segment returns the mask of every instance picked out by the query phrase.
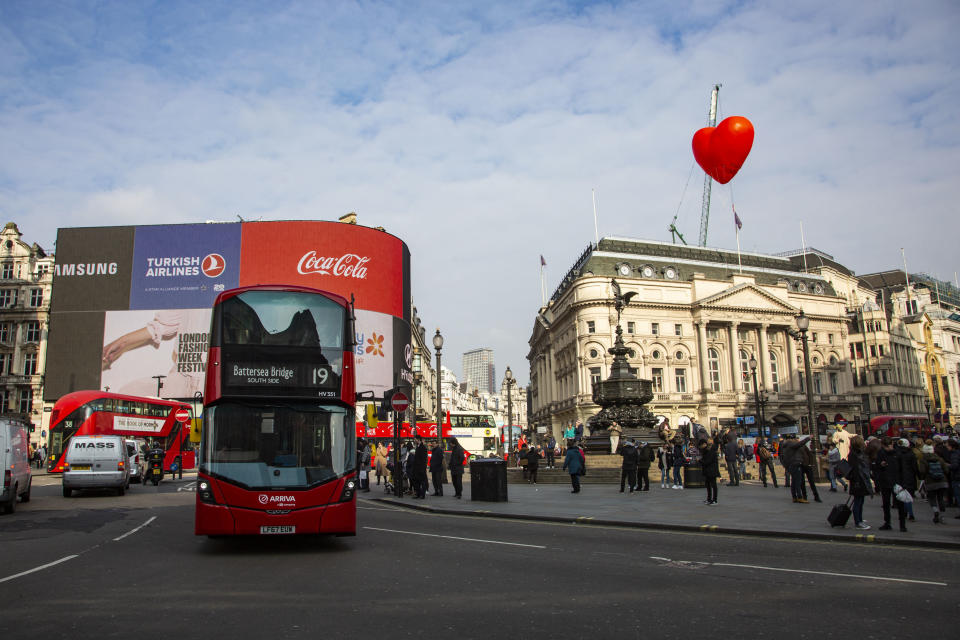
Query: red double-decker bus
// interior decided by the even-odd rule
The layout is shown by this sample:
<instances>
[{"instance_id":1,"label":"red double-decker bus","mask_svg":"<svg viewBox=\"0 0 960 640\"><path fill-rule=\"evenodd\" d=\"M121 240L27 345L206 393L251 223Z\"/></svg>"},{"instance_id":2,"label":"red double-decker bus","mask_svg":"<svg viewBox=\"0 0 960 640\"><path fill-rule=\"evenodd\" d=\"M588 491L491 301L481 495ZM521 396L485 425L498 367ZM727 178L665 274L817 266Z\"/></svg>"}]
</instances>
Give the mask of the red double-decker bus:
<instances>
[{"instance_id":1,"label":"red double-decker bus","mask_svg":"<svg viewBox=\"0 0 960 640\"><path fill-rule=\"evenodd\" d=\"M195 515L195 534L209 536L283 534L356 534L356 465L354 341L353 305L339 295L303 287L279 285L258 285L221 292L213 305Z\"/></svg>"},{"instance_id":2,"label":"red double-decker bus","mask_svg":"<svg viewBox=\"0 0 960 640\"><path fill-rule=\"evenodd\" d=\"M190 413L190 404L157 398L131 396L95 390L73 392L65 395L55 403L50 416L47 466L50 473L62 473L70 438L79 435L118 435L142 440L165 449L164 467L167 471L177 468L191 469L195 467L195 451L189 439L190 434L189 421L178 420L177 413L184 410Z\"/></svg>"}]
</instances>

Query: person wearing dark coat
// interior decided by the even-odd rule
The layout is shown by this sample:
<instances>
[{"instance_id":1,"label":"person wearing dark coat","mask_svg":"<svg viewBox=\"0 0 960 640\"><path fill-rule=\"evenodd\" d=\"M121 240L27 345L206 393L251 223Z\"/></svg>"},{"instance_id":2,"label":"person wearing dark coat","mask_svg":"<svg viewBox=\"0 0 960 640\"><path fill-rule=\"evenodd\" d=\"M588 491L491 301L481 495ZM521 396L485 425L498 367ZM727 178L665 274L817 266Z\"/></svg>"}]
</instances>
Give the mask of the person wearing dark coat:
<instances>
[{"instance_id":1,"label":"person wearing dark coat","mask_svg":"<svg viewBox=\"0 0 960 640\"><path fill-rule=\"evenodd\" d=\"M651 464L655 457L653 449L648 443L643 443L636 448L638 453L637 476L637 489L640 491L649 491L649 471Z\"/></svg>"},{"instance_id":2,"label":"person wearing dark coat","mask_svg":"<svg viewBox=\"0 0 960 640\"><path fill-rule=\"evenodd\" d=\"M854 518L856 528L863 531L871 528L863 519L863 506L865 497L873 494L873 483L870 477L870 469L868 455L865 450L865 443L861 436L857 435L850 439L850 449L847 460L851 465L846 479L850 482L849 493L854 499L851 507Z\"/></svg>"},{"instance_id":3,"label":"person wearing dark coat","mask_svg":"<svg viewBox=\"0 0 960 640\"><path fill-rule=\"evenodd\" d=\"M739 467L737 463L737 455L738 449L736 436L731 430L727 430L724 435L725 440L723 446L723 452L729 478L728 486L739 486L740 480Z\"/></svg>"},{"instance_id":4,"label":"person wearing dark coat","mask_svg":"<svg viewBox=\"0 0 960 640\"><path fill-rule=\"evenodd\" d=\"M540 457L539 451L537 446L531 444L526 455L527 461L526 469L527 471L530 483L537 484L537 474L539 465Z\"/></svg>"},{"instance_id":5,"label":"person wearing dark coat","mask_svg":"<svg viewBox=\"0 0 960 640\"><path fill-rule=\"evenodd\" d=\"M619 454L623 457L621 468L620 491L621 493L625 491L625 484L629 483L629 490L632 494L637 486L637 473L638 451L633 440L624 443Z\"/></svg>"},{"instance_id":6,"label":"person wearing dark coat","mask_svg":"<svg viewBox=\"0 0 960 640\"><path fill-rule=\"evenodd\" d=\"M445 478L443 463L443 450L441 442L439 440L431 451L429 467L433 482L434 490L432 496L443 496L443 485Z\"/></svg>"},{"instance_id":7,"label":"person wearing dark coat","mask_svg":"<svg viewBox=\"0 0 960 640\"><path fill-rule=\"evenodd\" d=\"M803 483L803 477L807 480L811 489L815 502L822 502L815 483L813 475L813 466L818 463L817 456L811 448L811 444L803 444L799 450L801 465L801 490L803 498L806 499L807 495L806 487Z\"/></svg>"},{"instance_id":8,"label":"person wearing dark coat","mask_svg":"<svg viewBox=\"0 0 960 640\"><path fill-rule=\"evenodd\" d=\"M707 491L707 499L703 504L712 505L717 504L718 493L717 480L720 476L719 459L719 446L712 437L704 441L700 441L699 447L701 458L701 465L705 484Z\"/></svg>"},{"instance_id":9,"label":"person wearing dark coat","mask_svg":"<svg viewBox=\"0 0 960 640\"><path fill-rule=\"evenodd\" d=\"M891 530L891 500L897 508L900 528L900 532L906 532L905 519L905 511L903 503L896 499L893 490L895 485L902 485L902 478L900 457L894 450L894 443L891 437L885 436L882 441L881 448L877 453L872 465L875 479L881 493L884 523L879 529L884 530Z\"/></svg>"},{"instance_id":10,"label":"person wearing dark coat","mask_svg":"<svg viewBox=\"0 0 960 640\"><path fill-rule=\"evenodd\" d=\"M455 437L448 440L451 450L449 465L451 480L455 493L454 497L459 499L462 498L462 480L464 472L464 463L465 451Z\"/></svg>"},{"instance_id":11,"label":"person wearing dark coat","mask_svg":"<svg viewBox=\"0 0 960 640\"><path fill-rule=\"evenodd\" d=\"M905 439L900 439L895 449L900 465L900 485L909 493L911 497L915 497L918 486L919 468L917 459L910 447L909 441ZM912 502L909 502L904 505L908 521L915 521Z\"/></svg>"},{"instance_id":12,"label":"person wearing dark coat","mask_svg":"<svg viewBox=\"0 0 960 640\"><path fill-rule=\"evenodd\" d=\"M415 436L415 450L413 456L413 462L411 468L411 477L414 493L414 498L425 499L427 490L427 450L423 442L422 438L419 434Z\"/></svg>"},{"instance_id":13,"label":"person wearing dark coat","mask_svg":"<svg viewBox=\"0 0 960 640\"><path fill-rule=\"evenodd\" d=\"M585 471L585 458L582 451L575 441L568 441L567 450L562 467L563 470L567 470L570 475L573 489L571 493L580 493L580 482L579 478Z\"/></svg>"}]
</instances>

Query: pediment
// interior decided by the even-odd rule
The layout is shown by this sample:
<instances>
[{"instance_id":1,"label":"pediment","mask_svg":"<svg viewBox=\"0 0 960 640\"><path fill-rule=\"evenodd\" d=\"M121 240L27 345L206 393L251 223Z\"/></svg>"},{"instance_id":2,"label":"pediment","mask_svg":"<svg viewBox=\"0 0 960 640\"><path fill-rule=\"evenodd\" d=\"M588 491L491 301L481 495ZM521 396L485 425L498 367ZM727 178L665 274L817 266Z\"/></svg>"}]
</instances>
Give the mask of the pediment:
<instances>
[{"instance_id":1,"label":"pediment","mask_svg":"<svg viewBox=\"0 0 960 640\"><path fill-rule=\"evenodd\" d=\"M752 284L741 284L694 302L694 308L733 310L747 310L752 311L797 314L799 309L781 300L762 289Z\"/></svg>"}]
</instances>

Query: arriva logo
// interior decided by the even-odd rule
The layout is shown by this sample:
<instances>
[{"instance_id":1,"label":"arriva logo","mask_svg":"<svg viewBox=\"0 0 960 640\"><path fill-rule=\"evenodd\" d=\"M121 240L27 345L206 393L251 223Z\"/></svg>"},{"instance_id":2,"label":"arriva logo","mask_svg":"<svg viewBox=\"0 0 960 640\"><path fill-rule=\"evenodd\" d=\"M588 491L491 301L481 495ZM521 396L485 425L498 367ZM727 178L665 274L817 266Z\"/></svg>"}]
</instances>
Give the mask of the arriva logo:
<instances>
[{"instance_id":1,"label":"arriva logo","mask_svg":"<svg viewBox=\"0 0 960 640\"><path fill-rule=\"evenodd\" d=\"M265 494L259 494L258 499L259 503L265 505L269 504L288 503L294 503L297 497L293 495L283 495L269 496Z\"/></svg>"},{"instance_id":2,"label":"arriva logo","mask_svg":"<svg viewBox=\"0 0 960 640\"><path fill-rule=\"evenodd\" d=\"M348 278L366 279L367 269L365 265L370 261L369 257L352 254L345 254L339 257L323 257L317 256L316 251L309 251L300 258L297 269L300 274L311 274L330 275Z\"/></svg>"}]
</instances>

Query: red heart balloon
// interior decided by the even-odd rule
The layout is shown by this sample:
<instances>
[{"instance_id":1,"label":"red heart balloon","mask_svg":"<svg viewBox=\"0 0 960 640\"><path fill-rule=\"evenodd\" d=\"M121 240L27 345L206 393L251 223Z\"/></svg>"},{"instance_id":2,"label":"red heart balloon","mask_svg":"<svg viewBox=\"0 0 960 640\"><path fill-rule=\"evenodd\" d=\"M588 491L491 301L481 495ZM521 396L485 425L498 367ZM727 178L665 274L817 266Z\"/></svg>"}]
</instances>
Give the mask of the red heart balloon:
<instances>
[{"instance_id":1,"label":"red heart balloon","mask_svg":"<svg viewBox=\"0 0 960 640\"><path fill-rule=\"evenodd\" d=\"M752 147L754 136L754 129L752 124L746 117L732 116L723 120L715 127L702 128L695 133L692 141L693 153L696 161L708 175L721 184L726 184L735 176L745 161Z\"/></svg>"}]
</instances>

